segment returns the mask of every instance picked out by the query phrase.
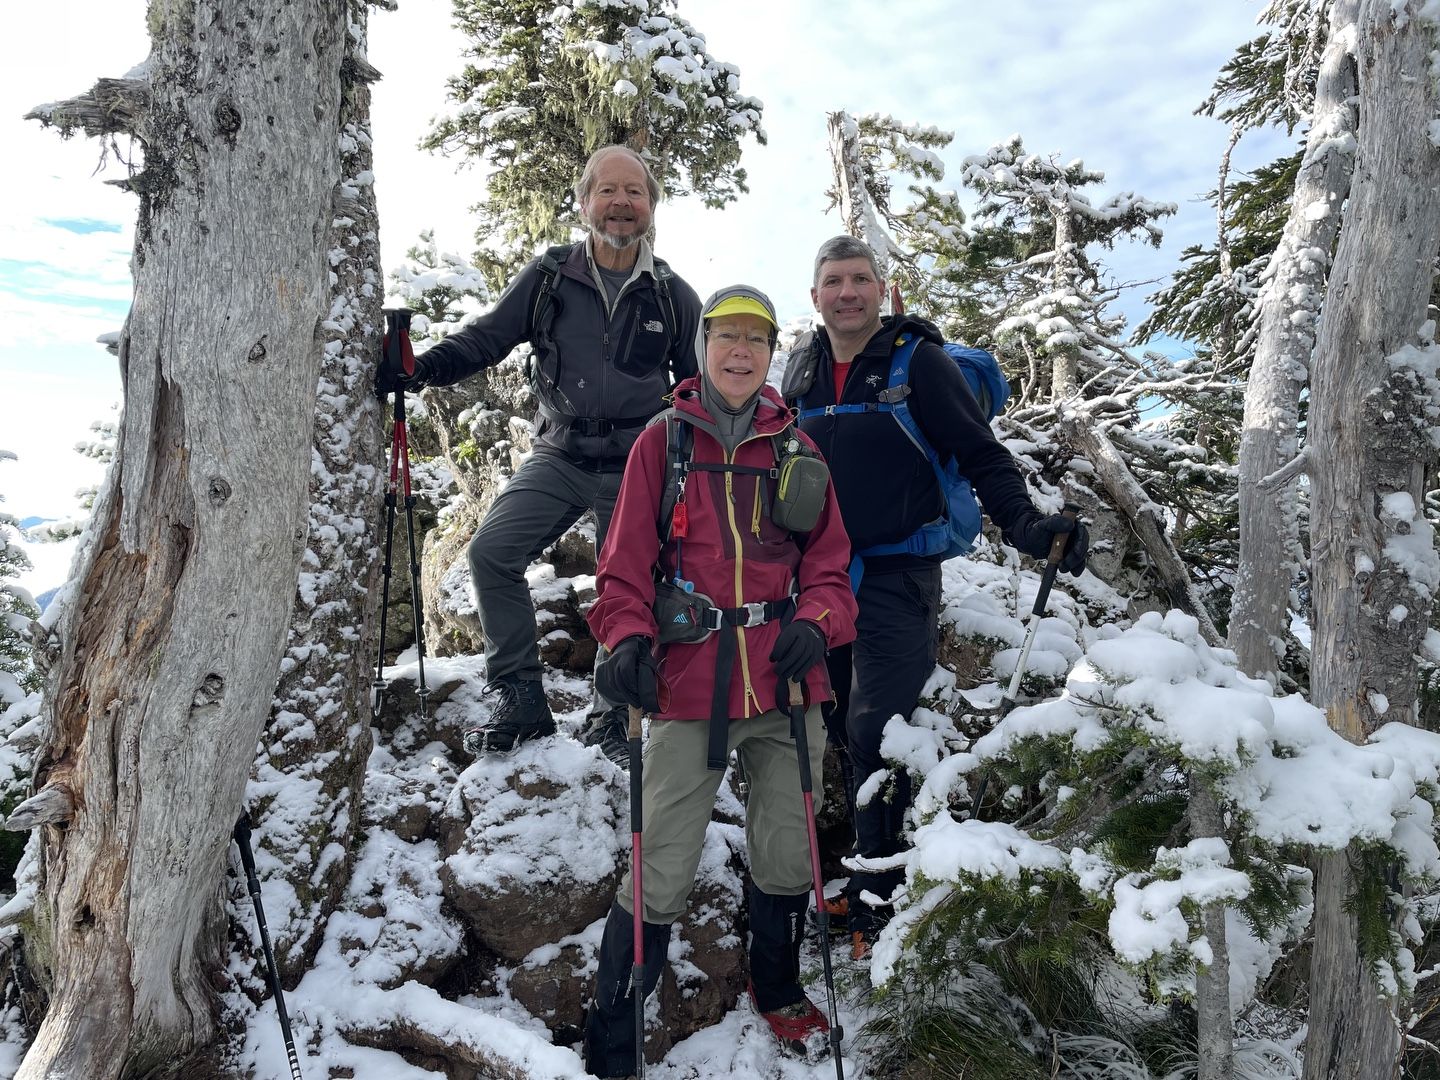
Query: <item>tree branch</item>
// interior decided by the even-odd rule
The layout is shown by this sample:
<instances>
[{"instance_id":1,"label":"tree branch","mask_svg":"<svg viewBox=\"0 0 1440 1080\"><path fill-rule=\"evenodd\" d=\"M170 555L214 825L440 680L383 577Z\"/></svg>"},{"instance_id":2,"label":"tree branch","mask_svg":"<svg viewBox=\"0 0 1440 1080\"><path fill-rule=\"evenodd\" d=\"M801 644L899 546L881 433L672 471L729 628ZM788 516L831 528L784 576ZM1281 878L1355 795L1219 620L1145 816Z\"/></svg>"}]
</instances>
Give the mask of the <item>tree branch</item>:
<instances>
[{"instance_id":1,"label":"tree branch","mask_svg":"<svg viewBox=\"0 0 1440 1080\"><path fill-rule=\"evenodd\" d=\"M1299 475L1308 473L1311 454L1308 444L1293 458L1279 469L1261 479L1257 485L1260 491L1267 493L1277 491Z\"/></svg>"},{"instance_id":2,"label":"tree branch","mask_svg":"<svg viewBox=\"0 0 1440 1080\"><path fill-rule=\"evenodd\" d=\"M67 825L73 816L75 807L74 796L67 784L49 783L37 793L19 804L2 824L6 831L23 832L44 824Z\"/></svg>"},{"instance_id":3,"label":"tree branch","mask_svg":"<svg viewBox=\"0 0 1440 1080\"><path fill-rule=\"evenodd\" d=\"M80 129L91 137L118 134L137 135L140 121L150 108L151 92L148 80L127 78L123 79L101 78L91 90L73 99L36 106L23 118L38 120L44 125L56 127L67 137Z\"/></svg>"},{"instance_id":4,"label":"tree branch","mask_svg":"<svg viewBox=\"0 0 1440 1080\"><path fill-rule=\"evenodd\" d=\"M1148 554L1172 604L1198 620L1201 633L1210 644L1220 644L1221 638L1199 597L1185 565L1166 531L1162 510L1149 497L1094 420L1072 404L1057 405L1060 430L1084 452L1118 508L1125 514Z\"/></svg>"}]
</instances>

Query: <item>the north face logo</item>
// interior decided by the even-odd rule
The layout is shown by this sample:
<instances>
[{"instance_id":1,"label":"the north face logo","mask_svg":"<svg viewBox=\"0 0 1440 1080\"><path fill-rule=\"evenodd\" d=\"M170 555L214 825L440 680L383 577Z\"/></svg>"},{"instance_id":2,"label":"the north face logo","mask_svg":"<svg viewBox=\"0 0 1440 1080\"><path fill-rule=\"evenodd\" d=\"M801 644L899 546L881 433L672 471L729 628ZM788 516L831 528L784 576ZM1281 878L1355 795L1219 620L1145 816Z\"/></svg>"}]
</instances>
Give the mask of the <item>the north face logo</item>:
<instances>
[{"instance_id":1,"label":"the north face logo","mask_svg":"<svg viewBox=\"0 0 1440 1080\"><path fill-rule=\"evenodd\" d=\"M649 320L642 325L646 331L654 333L661 333L665 330L662 322L658 320Z\"/></svg>"}]
</instances>

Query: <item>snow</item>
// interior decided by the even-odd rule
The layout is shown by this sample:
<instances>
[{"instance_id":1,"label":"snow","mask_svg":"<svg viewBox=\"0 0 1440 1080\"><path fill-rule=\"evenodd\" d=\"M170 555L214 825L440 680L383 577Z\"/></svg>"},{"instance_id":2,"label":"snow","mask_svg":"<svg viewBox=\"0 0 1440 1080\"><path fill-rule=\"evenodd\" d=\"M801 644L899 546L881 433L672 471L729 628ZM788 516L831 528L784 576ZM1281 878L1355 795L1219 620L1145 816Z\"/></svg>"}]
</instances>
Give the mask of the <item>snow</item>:
<instances>
[{"instance_id":1,"label":"snow","mask_svg":"<svg viewBox=\"0 0 1440 1080\"><path fill-rule=\"evenodd\" d=\"M1108 930L1117 958L1138 965L1176 953L1205 964L1211 953L1192 916L1196 904L1237 902L1251 890L1222 839L1200 839L1158 854L1147 872L1122 872L1099 845L1054 844L1038 830L962 817L956 799L982 769L1040 740L1061 743L1081 755L1104 750L1118 735L1222 775L1217 784L1231 814L1265 842L1329 850L1357 841L1394 850L1417 881L1440 875L1431 799L1440 781L1440 736L1391 723L1359 747L1332 732L1322 711L1235 671L1233 654L1205 645L1194 619L1174 611L1124 619L1126 600L1090 573L1053 594L1026 669L1045 701L1013 711L970 747L951 719L955 710L993 707L1016 662L1037 575L975 559L946 565L943 623L963 641L1002 646L967 688L948 673L932 678L924 691L931 704L886 724L881 750L892 766L865 778L861 801L876 797L903 768L919 780L909 849L897 857L911 887L875 953L869 976L883 984L905 963L905 932L978 880L1037 887L1062 874L1109 909ZM422 963L443 963L464 951L464 931L445 901L442 872L466 889L513 882L542 896L560 878L604 882L617 871L627 849L618 773L596 779L597 753L563 736L518 762L481 761L458 772L445 745L406 728L377 739L363 782L367 826L355 846L345 900L323 929L314 962L290 997L305 1064L360 1076L437 1076L392 1052L359 1045L350 1036L413 1027L537 1077L584 1077L574 1047L552 1045L550 1032L498 987L454 1001L403 975ZM675 1080L734 1075L794 1078L827 1076L832 1066L807 1067L778 1058L762 1025L742 1001L722 1022L675 1046L649 1075ZM311 854L298 837L301 826L324 805L340 833L362 812L350 790L327 791L317 773L272 769L262 756L246 796L267 802L266 831L277 847L297 852L314 885L346 853L333 839ZM735 71L703 56L705 41L677 20L647 19L620 45L583 43L607 64L639 57L676 87L665 100L678 108L695 88L714 109ZM1176 210L1125 192L1095 203L1062 179L1060 169L1083 171L1083 163L1021 153L1016 140L965 160L966 176L985 186L1031 187L1096 223ZM1115 332L1092 321L1105 295L1067 281L1024 304L1000 329L1051 350L1094 350ZM1385 562L1407 575L1424 604L1440 583L1432 534L1409 494L1393 492L1382 501ZM363 526L316 506L298 594L302 605L322 614L326 587L344 576L329 561ZM239 1059L256 1078L288 1076L271 1002L256 1010L237 992L226 1004L247 1023ZM1283 941L1256 937L1229 909L1232 1000L1247 1001L1280 954ZM270 754L317 738L316 722L337 707L331 686L308 686L298 693L307 710L282 703L265 743ZM434 838L406 840L373 823L415 805L442 812L474 842L447 858ZM465 258L432 251L400 274L404 291L477 288L481 275ZM272 926L302 941L306 907L270 852L257 849ZM439 728L484 707L476 694L483 664L464 658L430 664L431 682L453 675L466 685L436 713ZM869 116L901 133L883 148L914 173L942 167L923 141L938 131ZM593 578L562 578L546 563L526 575L537 603L562 602L594 586ZM740 826L716 823L702 858L700 879L739 885L723 856ZM539 965L574 943L594 959L599 923L533 951L523 963ZM0 690L17 737L39 709L11 681ZM1437 350L1431 346L1397 352L1391 363L1435 379ZM446 573L440 592L459 610L475 610L463 566ZM843 1001L848 1071L857 1075L862 1011ZM1044 785L1063 822L1085 798L1074 781ZM321 382L321 404L342 413L355 387ZM354 307L342 299L323 326L338 335L353 326ZM34 894L33 853L20 892L0 914L28 905ZM332 451L344 456L357 430L342 423L332 432ZM583 0L574 6L648 8L641 0ZM1317 295L1291 295L1307 328ZM314 650L295 645L283 661L288 675ZM343 186L351 197L375 178L362 169ZM1392 978L1403 984L1414 961L1402 950ZM740 110L725 123L758 129L758 116ZM679 939L671 951L676 968L694 970ZM1423 649L1440 662L1440 633L1430 630ZM1042 257L1029 268L1048 275L1064 261ZM633 81L614 78L615 96L639 93ZM318 453L313 472L322 485L334 479ZM368 144L368 132L342 135L343 148ZM347 362L342 341L330 340L330 362ZM1374 573L1375 561L1357 552L1356 574ZM1319 201L1303 211L1314 222L1332 209ZM415 677L409 662L386 673L392 680ZM489 124L516 120L516 110L486 117ZM1402 623L1410 609L1395 604L1388 618ZM1382 714L1390 703L1372 691L1371 706ZM1301 909L1289 933L1298 935L1309 912ZM1197 449L1170 443L1167 449L1201 458ZM744 809L730 800L722 809L738 820ZM339 269L348 256L337 246L330 261ZM242 899L239 922L252 926Z\"/></svg>"}]
</instances>

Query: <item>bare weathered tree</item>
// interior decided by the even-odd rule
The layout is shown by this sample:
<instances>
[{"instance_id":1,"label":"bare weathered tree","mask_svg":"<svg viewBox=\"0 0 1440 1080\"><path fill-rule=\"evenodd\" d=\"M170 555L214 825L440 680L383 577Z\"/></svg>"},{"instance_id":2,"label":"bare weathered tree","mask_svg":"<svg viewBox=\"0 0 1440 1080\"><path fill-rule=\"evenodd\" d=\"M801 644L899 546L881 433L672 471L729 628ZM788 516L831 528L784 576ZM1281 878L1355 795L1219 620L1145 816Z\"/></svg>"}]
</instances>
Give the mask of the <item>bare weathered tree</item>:
<instances>
[{"instance_id":1,"label":"bare weathered tree","mask_svg":"<svg viewBox=\"0 0 1440 1080\"><path fill-rule=\"evenodd\" d=\"M1358 0L1336 0L1330 12L1330 37L1321 61L1310 128L1288 219L1279 246L1267 270L1255 327L1256 345L1247 389L1239 461L1239 559L1232 599L1227 645L1235 651L1242 671L1277 684L1284 652L1297 525L1293 474L1280 471L1297 458L1300 391L1306 383L1328 271L1354 164L1356 71L1352 48Z\"/></svg>"},{"instance_id":2,"label":"bare weathered tree","mask_svg":"<svg viewBox=\"0 0 1440 1080\"><path fill-rule=\"evenodd\" d=\"M342 164L327 250L332 282L314 422L308 535L274 707L254 767L250 797L264 901L282 974L287 984L296 982L320 945L328 920L347 884L360 817L364 770L371 748L368 696L377 607L373 599L380 574L376 541L380 504L382 409L372 390L381 326L382 274L370 130L370 83L379 76L366 60L368 0L349 0L351 30L342 67L338 133Z\"/></svg>"},{"instance_id":3,"label":"bare weathered tree","mask_svg":"<svg viewBox=\"0 0 1440 1080\"><path fill-rule=\"evenodd\" d=\"M218 0L151 0L148 13L153 52L138 72L32 115L69 133L130 134L144 147L144 166L129 182L141 199L133 263L134 299L119 349L126 404L116 453L58 629L60 654L45 694L46 737L34 769L43 830L42 887L29 940L31 959L45 970L50 1006L18 1076L98 1079L173 1070L214 1039L212 977L224 926L219 887L231 830L274 689L306 536L314 406L330 292L327 255L340 165L338 121L347 20L346 0L299 0L238 10Z\"/></svg>"},{"instance_id":4,"label":"bare weathered tree","mask_svg":"<svg viewBox=\"0 0 1440 1080\"><path fill-rule=\"evenodd\" d=\"M1432 63L1437 28L1420 1L1362 0L1355 34L1360 124L1353 183L1334 263L1311 378L1308 449L1312 496L1312 701L1326 710L1333 729L1358 743L1383 722L1414 720L1417 689L1416 651L1427 626L1440 567L1422 510L1425 475L1435 464L1430 395L1415 361L1434 326L1426 327L1435 256L1440 249L1440 153L1429 132L1439 104ZM1359 918L1383 918L1378 911L1357 912L1353 904L1355 850L1328 855L1318 868L1305 1080L1353 1080L1391 1075L1401 1039L1391 1001L1377 984L1359 944Z\"/></svg>"}]
</instances>

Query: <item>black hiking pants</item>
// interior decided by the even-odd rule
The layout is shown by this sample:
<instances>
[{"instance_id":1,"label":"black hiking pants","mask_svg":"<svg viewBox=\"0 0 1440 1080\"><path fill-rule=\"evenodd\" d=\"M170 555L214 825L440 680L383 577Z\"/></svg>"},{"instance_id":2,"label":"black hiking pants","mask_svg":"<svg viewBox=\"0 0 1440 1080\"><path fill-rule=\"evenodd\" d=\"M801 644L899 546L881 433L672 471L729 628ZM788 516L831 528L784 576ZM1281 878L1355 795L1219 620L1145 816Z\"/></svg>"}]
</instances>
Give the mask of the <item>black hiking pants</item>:
<instances>
[{"instance_id":1,"label":"black hiking pants","mask_svg":"<svg viewBox=\"0 0 1440 1080\"><path fill-rule=\"evenodd\" d=\"M827 662L837 701L826 717L827 735L839 751L846 778L846 797L854 820L857 855L878 859L900 851L903 820L912 798L910 779L905 769L896 769L887 788L874 793L865 806L856 806L856 794L874 772L886 767L879 752L885 724L897 714L908 722L924 685L934 670L937 654L941 572L939 562L916 568L865 572L858 593L857 639L851 644L830 651ZM872 932L883 920L859 900L862 890L886 899L903 880L903 871L853 872L847 887L850 929Z\"/></svg>"}]
</instances>

